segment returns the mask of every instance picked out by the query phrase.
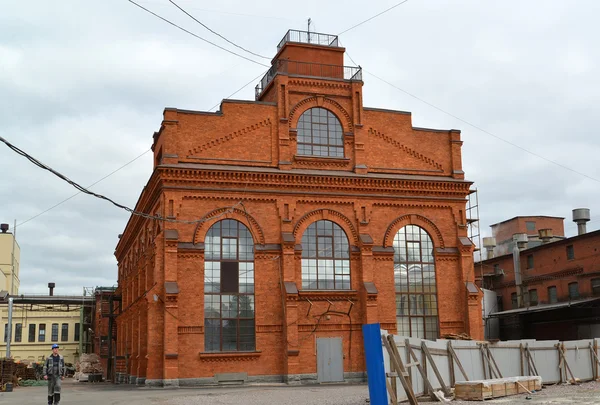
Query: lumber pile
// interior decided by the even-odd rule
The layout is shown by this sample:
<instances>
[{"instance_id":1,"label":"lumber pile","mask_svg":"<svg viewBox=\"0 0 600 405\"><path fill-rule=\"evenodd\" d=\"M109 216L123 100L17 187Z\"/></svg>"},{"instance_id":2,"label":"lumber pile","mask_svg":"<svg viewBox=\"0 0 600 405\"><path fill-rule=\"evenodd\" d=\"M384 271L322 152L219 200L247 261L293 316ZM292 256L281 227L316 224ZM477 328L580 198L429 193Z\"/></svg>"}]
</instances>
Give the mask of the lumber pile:
<instances>
[{"instance_id":1,"label":"lumber pile","mask_svg":"<svg viewBox=\"0 0 600 405\"><path fill-rule=\"evenodd\" d=\"M93 353L91 354L82 354L79 360L76 365L76 371L85 374L102 373L103 371L99 356Z\"/></svg>"},{"instance_id":2,"label":"lumber pile","mask_svg":"<svg viewBox=\"0 0 600 405\"><path fill-rule=\"evenodd\" d=\"M75 375L76 379L80 382L85 382L98 380L98 375L101 382L102 376L103 371L99 356L96 354L82 354L79 360L76 364L76 371Z\"/></svg>"},{"instance_id":3,"label":"lumber pile","mask_svg":"<svg viewBox=\"0 0 600 405\"><path fill-rule=\"evenodd\" d=\"M13 382L13 376L15 372L16 367L14 361L11 359L0 359L0 386L4 386L4 384Z\"/></svg>"},{"instance_id":4,"label":"lumber pile","mask_svg":"<svg viewBox=\"0 0 600 405\"><path fill-rule=\"evenodd\" d=\"M15 364L16 368L15 373L17 378L23 380L35 380L36 378L36 370L32 367L26 362L20 362Z\"/></svg>"},{"instance_id":5,"label":"lumber pile","mask_svg":"<svg viewBox=\"0 0 600 405\"><path fill-rule=\"evenodd\" d=\"M453 333L449 333L441 336L441 339L452 340L473 340L473 338L469 336L469 335L465 333L457 334Z\"/></svg>"},{"instance_id":6,"label":"lumber pile","mask_svg":"<svg viewBox=\"0 0 600 405\"><path fill-rule=\"evenodd\" d=\"M457 381L455 384L455 398L459 400L475 400L482 401L487 399L503 397L537 391L542 389L542 379L538 376L522 376L516 377L468 381Z\"/></svg>"}]
</instances>

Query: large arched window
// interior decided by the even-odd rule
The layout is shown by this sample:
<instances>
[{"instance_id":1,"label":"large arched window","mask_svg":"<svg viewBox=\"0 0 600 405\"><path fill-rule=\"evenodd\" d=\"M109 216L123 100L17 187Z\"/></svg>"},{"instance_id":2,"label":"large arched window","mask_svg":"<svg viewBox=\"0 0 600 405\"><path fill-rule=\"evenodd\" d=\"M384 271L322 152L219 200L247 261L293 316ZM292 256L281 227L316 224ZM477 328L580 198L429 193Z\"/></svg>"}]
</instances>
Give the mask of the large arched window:
<instances>
[{"instance_id":1,"label":"large arched window","mask_svg":"<svg viewBox=\"0 0 600 405\"><path fill-rule=\"evenodd\" d=\"M209 230L205 239L204 319L205 351L255 351L254 276L254 245L252 235L244 224L235 220L226 219L215 223Z\"/></svg>"},{"instance_id":2,"label":"large arched window","mask_svg":"<svg viewBox=\"0 0 600 405\"><path fill-rule=\"evenodd\" d=\"M414 225L407 225L398 231L393 241L394 253L394 265L397 327L399 335L428 339L435 339L439 336L436 281L435 274L435 265L433 253L433 243L428 233L423 229Z\"/></svg>"},{"instance_id":3,"label":"large arched window","mask_svg":"<svg viewBox=\"0 0 600 405\"><path fill-rule=\"evenodd\" d=\"M310 290L323 289L331 290L338 289L351 289L350 276L349 245L347 236L340 226L330 221L321 220L311 224L304 233L302 239L302 288Z\"/></svg>"},{"instance_id":4,"label":"large arched window","mask_svg":"<svg viewBox=\"0 0 600 405\"><path fill-rule=\"evenodd\" d=\"M343 130L339 120L332 112L323 108L315 107L304 112L300 117L297 126L297 150L299 155L330 157L344 157L344 151Z\"/></svg>"}]
</instances>

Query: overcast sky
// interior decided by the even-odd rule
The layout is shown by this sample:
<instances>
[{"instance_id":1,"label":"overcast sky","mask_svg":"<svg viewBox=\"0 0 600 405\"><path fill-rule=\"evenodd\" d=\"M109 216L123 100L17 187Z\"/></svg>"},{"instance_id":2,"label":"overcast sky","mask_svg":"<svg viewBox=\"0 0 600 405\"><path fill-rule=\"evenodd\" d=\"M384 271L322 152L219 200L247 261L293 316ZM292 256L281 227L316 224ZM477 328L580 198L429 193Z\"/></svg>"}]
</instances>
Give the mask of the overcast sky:
<instances>
[{"instance_id":1,"label":"overcast sky","mask_svg":"<svg viewBox=\"0 0 600 405\"><path fill-rule=\"evenodd\" d=\"M571 209L586 206L593 211L588 231L600 228L600 135L600 93L599 0L506 0L499 2L475 0L411 0L339 37L351 57L364 68L364 106L412 111L413 126L462 130L464 171L479 190L481 224L484 235L490 234L489 225L519 215L565 216L567 237L577 234L571 219ZM0 135L84 186L90 185L147 151L151 145L153 132L159 129L164 107L207 111L264 71L263 67L227 53L174 28L124 0L83 1L77 0L0 1ZM80 294L83 286L116 285L117 269L113 251L128 218L127 213L91 196L79 195L17 228L17 238L21 248L21 293L45 293L48 281L55 281L57 294ZM253 52L271 57L287 29L306 29L307 18L314 20L313 30L334 35L399 2L390 0L360 1L227 1L175 0L212 29ZM75 189L0 144L0 222L22 223L76 193ZM152 154L148 153L91 189L133 207L152 170ZM139 0L140 4L206 38L232 50L239 51L204 29L165 0ZM376 79L372 74L488 132L587 176L572 172L497 139ZM253 100L255 81L232 98Z\"/></svg>"}]
</instances>

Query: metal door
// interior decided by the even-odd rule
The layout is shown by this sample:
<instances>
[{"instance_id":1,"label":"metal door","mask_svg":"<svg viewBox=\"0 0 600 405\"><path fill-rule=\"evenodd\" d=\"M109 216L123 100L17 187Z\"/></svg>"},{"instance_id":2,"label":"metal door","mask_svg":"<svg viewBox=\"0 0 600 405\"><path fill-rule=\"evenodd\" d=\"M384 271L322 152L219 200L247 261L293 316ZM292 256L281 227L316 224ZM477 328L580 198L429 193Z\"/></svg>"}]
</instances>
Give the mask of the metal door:
<instances>
[{"instance_id":1,"label":"metal door","mask_svg":"<svg viewBox=\"0 0 600 405\"><path fill-rule=\"evenodd\" d=\"M319 383L334 382L340 382L344 381L343 370L343 348L341 336L336 338L317 338L317 380Z\"/></svg>"}]
</instances>

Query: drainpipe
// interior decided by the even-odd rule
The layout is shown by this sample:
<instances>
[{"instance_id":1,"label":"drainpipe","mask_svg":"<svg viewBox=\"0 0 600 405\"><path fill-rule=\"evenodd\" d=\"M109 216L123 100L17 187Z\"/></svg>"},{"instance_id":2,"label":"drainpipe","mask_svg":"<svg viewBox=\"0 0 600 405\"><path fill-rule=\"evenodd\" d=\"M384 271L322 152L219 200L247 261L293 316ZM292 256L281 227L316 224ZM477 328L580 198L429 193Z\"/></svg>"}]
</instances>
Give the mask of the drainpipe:
<instances>
[{"instance_id":1,"label":"drainpipe","mask_svg":"<svg viewBox=\"0 0 600 405\"><path fill-rule=\"evenodd\" d=\"M524 307L524 297L523 290L521 269L520 262L520 250L526 248L528 238L526 233L522 233L518 234L514 234L513 237L514 244L513 251L513 261L515 276L515 281L517 297L517 304L518 308Z\"/></svg>"},{"instance_id":2,"label":"drainpipe","mask_svg":"<svg viewBox=\"0 0 600 405\"><path fill-rule=\"evenodd\" d=\"M12 330L12 326L13 304L13 299L11 296L8 300L8 313L7 334L6 355L7 360L11 357L11 346Z\"/></svg>"}]
</instances>

